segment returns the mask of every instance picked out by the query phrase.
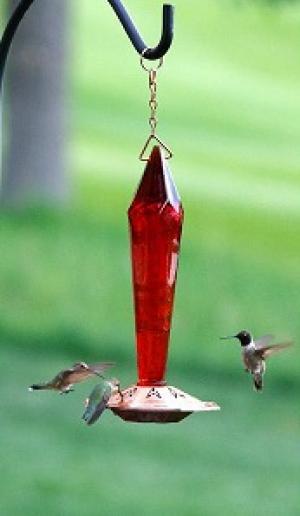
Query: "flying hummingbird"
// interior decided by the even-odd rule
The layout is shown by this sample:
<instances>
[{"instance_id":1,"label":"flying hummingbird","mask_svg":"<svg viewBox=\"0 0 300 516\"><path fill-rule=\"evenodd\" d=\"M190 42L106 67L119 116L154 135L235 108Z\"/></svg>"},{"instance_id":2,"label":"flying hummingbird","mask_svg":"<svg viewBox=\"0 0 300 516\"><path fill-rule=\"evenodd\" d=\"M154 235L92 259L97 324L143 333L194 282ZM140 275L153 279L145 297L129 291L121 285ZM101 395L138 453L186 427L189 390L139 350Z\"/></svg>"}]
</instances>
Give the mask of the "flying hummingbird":
<instances>
[{"instance_id":1,"label":"flying hummingbird","mask_svg":"<svg viewBox=\"0 0 300 516\"><path fill-rule=\"evenodd\" d=\"M56 390L60 392L60 394L67 393L73 391L73 385L88 379L89 378L94 375L102 377L102 373L108 368L115 364L111 362L102 362L94 364L88 364L84 362L79 362L74 364L71 368L60 371L52 380L39 384L34 384L29 387L29 391L38 390Z\"/></svg>"},{"instance_id":2,"label":"flying hummingbird","mask_svg":"<svg viewBox=\"0 0 300 516\"><path fill-rule=\"evenodd\" d=\"M263 378L266 368L265 360L273 354L289 347L293 343L269 344L273 339L273 335L266 335L254 340L250 333L245 330L243 330L235 335L226 337L221 337L221 339L226 339L237 338L240 342L242 349L242 360L245 367L245 371L251 373L253 378L254 389L259 392L263 387Z\"/></svg>"},{"instance_id":3,"label":"flying hummingbird","mask_svg":"<svg viewBox=\"0 0 300 516\"><path fill-rule=\"evenodd\" d=\"M87 425L91 425L95 423L99 418L103 412L106 408L109 400L111 396L117 393L120 395L121 401L123 400L123 396L120 388L120 384L119 380L115 379L109 380L102 380L102 382L96 385L90 395L87 399L85 403L85 411L82 418L86 421Z\"/></svg>"}]
</instances>

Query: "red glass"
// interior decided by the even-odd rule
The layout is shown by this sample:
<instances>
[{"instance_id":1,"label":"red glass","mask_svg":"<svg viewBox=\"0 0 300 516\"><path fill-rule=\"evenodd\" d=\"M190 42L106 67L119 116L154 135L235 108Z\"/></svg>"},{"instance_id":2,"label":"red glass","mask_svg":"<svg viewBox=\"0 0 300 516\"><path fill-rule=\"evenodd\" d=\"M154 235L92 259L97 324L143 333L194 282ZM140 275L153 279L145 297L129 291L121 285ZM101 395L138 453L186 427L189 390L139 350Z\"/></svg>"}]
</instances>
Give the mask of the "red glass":
<instances>
[{"instance_id":1,"label":"red glass","mask_svg":"<svg viewBox=\"0 0 300 516\"><path fill-rule=\"evenodd\" d=\"M164 385L175 288L183 218L183 211L180 199L165 159L159 146L155 146L152 151L136 194L128 212L130 225L135 315L138 374L138 385Z\"/></svg>"}]
</instances>

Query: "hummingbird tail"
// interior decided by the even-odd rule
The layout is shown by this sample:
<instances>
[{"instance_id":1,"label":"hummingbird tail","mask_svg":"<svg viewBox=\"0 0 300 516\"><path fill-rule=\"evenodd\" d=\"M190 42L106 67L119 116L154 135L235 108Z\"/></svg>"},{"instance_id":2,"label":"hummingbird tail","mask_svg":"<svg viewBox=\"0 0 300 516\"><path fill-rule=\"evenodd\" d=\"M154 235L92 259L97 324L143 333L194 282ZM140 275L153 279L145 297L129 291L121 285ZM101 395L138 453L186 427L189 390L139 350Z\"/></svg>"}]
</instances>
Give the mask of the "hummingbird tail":
<instances>
[{"instance_id":1,"label":"hummingbird tail","mask_svg":"<svg viewBox=\"0 0 300 516\"><path fill-rule=\"evenodd\" d=\"M30 390L28 391L41 390L46 388L45 385L41 384L40 384L35 384L31 385L28 389Z\"/></svg>"},{"instance_id":2,"label":"hummingbird tail","mask_svg":"<svg viewBox=\"0 0 300 516\"><path fill-rule=\"evenodd\" d=\"M258 374L254 375L253 374L254 389L257 391L261 391L263 388L263 380L262 375L256 375Z\"/></svg>"}]
</instances>

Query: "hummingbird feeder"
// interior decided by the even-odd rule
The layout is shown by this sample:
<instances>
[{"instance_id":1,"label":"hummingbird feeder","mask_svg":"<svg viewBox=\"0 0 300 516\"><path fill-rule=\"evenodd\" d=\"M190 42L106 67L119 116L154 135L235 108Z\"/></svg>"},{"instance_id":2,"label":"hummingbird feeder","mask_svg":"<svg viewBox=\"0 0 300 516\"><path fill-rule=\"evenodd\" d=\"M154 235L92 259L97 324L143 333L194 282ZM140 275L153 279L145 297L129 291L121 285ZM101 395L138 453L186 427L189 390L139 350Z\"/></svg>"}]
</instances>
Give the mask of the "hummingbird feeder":
<instances>
[{"instance_id":1,"label":"hummingbird feeder","mask_svg":"<svg viewBox=\"0 0 300 516\"><path fill-rule=\"evenodd\" d=\"M181 201L161 147L154 146L135 196L128 210L130 228L135 317L138 376L137 384L124 390L122 402L117 394L109 404L114 413L127 421L164 423L171 422L178 422L193 412L217 410L219 407L213 402L201 401L172 386L167 385L165 378L178 262L183 219L183 210Z\"/></svg>"},{"instance_id":2,"label":"hummingbird feeder","mask_svg":"<svg viewBox=\"0 0 300 516\"><path fill-rule=\"evenodd\" d=\"M161 66L163 57L171 46L173 35L173 5L163 5L163 27L160 41L155 48L148 48L141 37L120 0L108 0L119 19L134 47L140 55L143 68L149 71L150 103L151 113L150 120L151 132L142 151L140 159L147 162L141 181L128 211L130 229L135 321L137 364L138 376L137 383L122 391L122 398L117 394L109 400L108 407L125 421L167 423L180 421L193 412L218 410L219 406L215 402L202 401L166 383L166 372L171 325L183 220L183 207L167 162L173 154L156 135L156 71ZM0 89L6 60L12 40L19 24L34 0L21 0L14 11L4 32L0 45ZM142 63L144 59L152 60L160 59L158 67L149 69ZM155 143L148 159L144 154L153 139Z\"/></svg>"}]
</instances>

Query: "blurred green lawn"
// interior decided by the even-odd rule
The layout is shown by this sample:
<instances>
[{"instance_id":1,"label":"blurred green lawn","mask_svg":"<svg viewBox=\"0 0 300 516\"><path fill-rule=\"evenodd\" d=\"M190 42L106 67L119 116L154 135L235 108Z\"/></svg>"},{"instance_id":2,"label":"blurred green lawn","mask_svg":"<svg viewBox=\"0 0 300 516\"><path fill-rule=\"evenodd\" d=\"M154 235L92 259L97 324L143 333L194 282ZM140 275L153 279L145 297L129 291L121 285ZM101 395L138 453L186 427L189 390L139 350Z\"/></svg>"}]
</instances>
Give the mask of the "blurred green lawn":
<instances>
[{"instance_id":1,"label":"blurred green lawn","mask_svg":"<svg viewBox=\"0 0 300 516\"><path fill-rule=\"evenodd\" d=\"M213 399L222 405L222 412L194 416L177 425L128 425L107 412L99 424L89 429L81 423L82 402L92 386L83 384L71 395L63 398L52 393L27 393L26 385L49 377L57 370L77 360L115 359L118 363L115 373L125 386L136 379L126 211L143 168L136 158L147 135L147 78L108 5L97 2L75 2L70 11L72 47L71 83L68 93L72 116L70 124L70 180L73 186L73 199L68 208L57 212L35 208L16 214L1 213L0 300L1 371L1 415L0 516L62 515L127 515L239 516L298 515L300 502L299 477L299 361L299 346L270 361L263 395L255 394L241 366L238 345L221 343L218 337L247 327L257 335L269 332L299 342L300 242L300 92L300 7L297 2L272 4L209 0L202 2L192 0L176 4L176 40L159 74L159 134L173 147L174 155L171 165L185 208L185 223L168 373L169 382L203 399ZM148 41L156 41L161 1L129 0L125 2Z\"/></svg>"}]
</instances>

